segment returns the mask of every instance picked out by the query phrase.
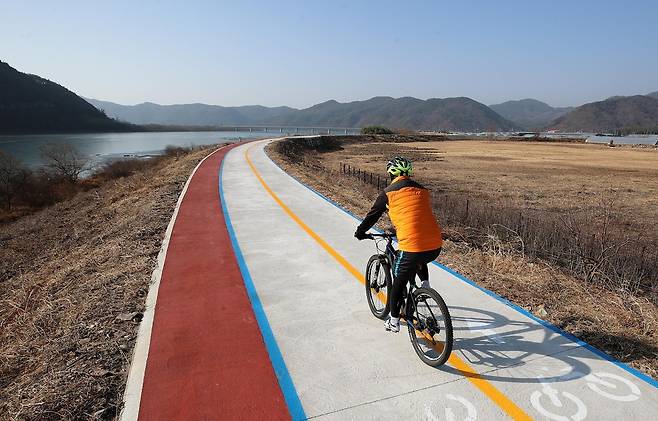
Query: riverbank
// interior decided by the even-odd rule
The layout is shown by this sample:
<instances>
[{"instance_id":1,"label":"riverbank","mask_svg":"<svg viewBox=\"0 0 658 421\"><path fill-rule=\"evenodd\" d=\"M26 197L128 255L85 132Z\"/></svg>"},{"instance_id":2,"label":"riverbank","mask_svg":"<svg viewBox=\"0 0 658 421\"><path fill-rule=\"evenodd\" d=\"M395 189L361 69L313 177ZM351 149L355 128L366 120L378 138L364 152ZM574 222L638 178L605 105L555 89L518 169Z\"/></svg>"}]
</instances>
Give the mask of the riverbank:
<instances>
[{"instance_id":1,"label":"riverbank","mask_svg":"<svg viewBox=\"0 0 658 421\"><path fill-rule=\"evenodd\" d=\"M406 155L414 160L417 175L424 184L431 186L437 207L450 210L447 220L441 220L447 238L440 261L492 291L654 378L658 377L658 285L625 286L596 278L589 280L575 276L572 272L545 259L534 257L527 243L519 242L522 233L511 234L500 223L487 229L479 225L491 216L525 216L520 210L510 211L503 204L517 203L529 216L541 209L555 209L559 215L572 215L577 211L594 211L609 195L618 196L620 206L630 209L646 209L634 218L631 229L642 232L645 217L656 210L645 201L656 199L651 180L656 169L651 163L658 156L652 151L591 145L490 141L419 142L381 138L344 141L334 138L314 139L310 147L302 147L299 140L274 143L267 152L286 171L358 215L365 215L377 194L376 180L371 184L369 174L382 174L381 167L393 155ZM650 161L632 162L607 153L640 154ZM633 189L617 187L624 182L624 177L634 180ZM344 172L345 164L360 171L356 176ZM547 219L540 227L550 233L552 226ZM587 160L577 153L591 154ZM617 168L621 165L631 165L631 169ZM380 227L385 228L389 222L384 220ZM589 226L597 226L597 222L590 220ZM491 213L485 205L497 210Z\"/></svg>"},{"instance_id":2,"label":"riverbank","mask_svg":"<svg viewBox=\"0 0 658 421\"><path fill-rule=\"evenodd\" d=\"M48 208L0 227L0 418L24 420L41 419L76 419L87 418L113 420L119 413L128 370L151 276L164 233L183 185L198 162L215 148L210 146L187 153L163 158L155 165L126 177L114 179Z\"/></svg>"}]
</instances>

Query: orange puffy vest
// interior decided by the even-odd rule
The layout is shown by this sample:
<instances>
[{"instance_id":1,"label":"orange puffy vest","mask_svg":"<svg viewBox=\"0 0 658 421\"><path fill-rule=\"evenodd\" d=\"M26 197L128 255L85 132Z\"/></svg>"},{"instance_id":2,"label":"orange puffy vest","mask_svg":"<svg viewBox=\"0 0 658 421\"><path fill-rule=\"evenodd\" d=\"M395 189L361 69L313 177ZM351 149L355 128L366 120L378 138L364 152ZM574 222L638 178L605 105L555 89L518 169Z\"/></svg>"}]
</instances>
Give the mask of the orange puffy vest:
<instances>
[{"instance_id":1,"label":"orange puffy vest","mask_svg":"<svg viewBox=\"0 0 658 421\"><path fill-rule=\"evenodd\" d=\"M405 176L400 176L395 179L385 191L388 199L388 208L389 216L396 230L400 250L410 252L422 252L437 249L443 245L440 227L432 211L429 191Z\"/></svg>"}]
</instances>

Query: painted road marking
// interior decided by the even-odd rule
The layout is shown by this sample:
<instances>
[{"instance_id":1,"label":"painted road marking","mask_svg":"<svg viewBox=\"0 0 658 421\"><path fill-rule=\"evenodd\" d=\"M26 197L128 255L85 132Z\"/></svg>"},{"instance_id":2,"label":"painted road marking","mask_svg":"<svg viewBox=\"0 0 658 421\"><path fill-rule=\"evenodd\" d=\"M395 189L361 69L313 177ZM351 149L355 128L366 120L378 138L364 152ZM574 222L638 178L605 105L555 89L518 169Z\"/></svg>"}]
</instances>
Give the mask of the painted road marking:
<instances>
[{"instance_id":1,"label":"painted road marking","mask_svg":"<svg viewBox=\"0 0 658 421\"><path fill-rule=\"evenodd\" d=\"M612 400L624 402L628 402L637 400L640 398L641 392L637 385L625 378L611 373L601 372L596 372L585 377L588 382L587 384L589 388L600 395ZM626 385L631 390L629 394L620 395L608 392L600 387L602 386L608 389L617 390L618 388L617 384L606 380L603 380L604 378L613 379Z\"/></svg>"},{"instance_id":2,"label":"painted road marking","mask_svg":"<svg viewBox=\"0 0 658 421\"><path fill-rule=\"evenodd\" d=\"M477 411L474 405L469 400L462 396L450 394L446 394L446 400L453 401L458 403L457 407L459 407L458 413L466 412L466 417L464 421L477 421ZM447 421L456 421L457 417L453 410L453 406L446 404L444 409L445 419ZM428 421L438 421L441 419L436 416L429 405L425 405L425 416Z\"/></svg>"},{"instance_id":3,"label":"painted road marking","mask_svg":"<svg viewBox=\"0 0 658 421\"><path fill-rule=\"evenodd\" d=\"M459 403L466 409L467 413L467 418L465 418L465 421L475 421L477 418L477 413L476 409L472 403L464 397L456 395L451 394L447 394L446 397L448 399ZM446 420L451 421L455 421L456 419L455 415L451 407L446 406L445 410L445 414Z\"/></svg>"},{"instance_id":4,"label":"painted road marking","mask_svg":"<svg viewBox=\"0 0 658 421\"><path fill-rule=\"evenodd\" d=\"M482 392L507 414L513 419L518 420L529 420L533 419L512 401L488 381L483 378L471 367L453 352L447 362L460 372L462 375ZM256 144L254 144L245 150L244 157L254 175L266 191L283 210L293 220L340 264L360 282L365 284L365 278L361 273L296 215L274 192L264 180L250 159L249 153Z\"/></svg>"},{"instance_id":5,"label":"painted road marking","mask_svg":"<svg viewBox=\"0 0 658 421\"><path fill-rule=\"evenodd\" d=\"M587 408L582 400L576 396L566 391L561 392L557 389L553 387L547 382L542 382L542 389L534 391L530 398L532 404L535 409L544 416L552 420L559 421L580 421L585 419L587 415ZM554 412L564 412L571 411L574 404L576 412L571 415L564 415ZM550 402L553 406L549 411L543 402ZM560 394L570 402L571 404L560 399Z\"/></svg>"}]
</instances>

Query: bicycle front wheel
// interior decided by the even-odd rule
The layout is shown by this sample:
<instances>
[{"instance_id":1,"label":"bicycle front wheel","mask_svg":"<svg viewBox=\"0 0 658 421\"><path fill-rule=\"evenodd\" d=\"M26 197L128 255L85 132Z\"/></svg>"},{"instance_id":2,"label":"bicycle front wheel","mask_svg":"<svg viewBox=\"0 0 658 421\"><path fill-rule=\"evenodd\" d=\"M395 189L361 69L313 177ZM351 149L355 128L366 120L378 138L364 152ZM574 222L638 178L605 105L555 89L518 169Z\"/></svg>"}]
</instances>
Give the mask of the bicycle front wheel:
<instances>
[{"instance_id":1,"label":"bicycle front wheel","mask_svg":"<svg viewBox=\"0 0 658 421\"><path fill-rule=\"evenodd\" d=\"M392 288L392 284L390 268L386 262L386 258L382 255L373 255L369 260L366 267L365 278L365 287L367 300L371 311L375 317L384 320L389 315L388 293Z\"/></svg>"},{"instance_id":2,"label":"bicycle front wheel","mask_svg":"<svg viewBox=\"0 0 658 421\"><path fill-rule=\"evenodd\" d=\"M422 361L433 367L442 366L448 359L452 350L453 342L453 328L447 306L438 292L430 288L417 288L413 294L413 314L407 314L408 331L414 350Z\"/></svg>"}]
</instances>

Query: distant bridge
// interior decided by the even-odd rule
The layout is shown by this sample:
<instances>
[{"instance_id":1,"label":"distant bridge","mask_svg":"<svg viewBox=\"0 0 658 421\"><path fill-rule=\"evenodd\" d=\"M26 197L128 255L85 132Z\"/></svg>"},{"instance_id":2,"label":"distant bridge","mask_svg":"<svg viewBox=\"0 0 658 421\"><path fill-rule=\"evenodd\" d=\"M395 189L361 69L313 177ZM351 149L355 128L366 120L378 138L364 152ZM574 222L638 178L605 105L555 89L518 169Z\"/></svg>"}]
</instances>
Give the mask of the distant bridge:
<instances>
[{"instance_id":1,"label":"distant bridge","mask_svg":"<svg viewBox=\"0 0 658 421\"><path fill-rule=\"evenodd\" d=\"M361 128L347 127L336 127L290 126L274 126L270 125L266 126L251 125L249 126L217 126L217 129L222 131L263 132L274 132L290 134L290 133L317 134L353 134L360 133Z\"/></svg>"}]
</instances>

